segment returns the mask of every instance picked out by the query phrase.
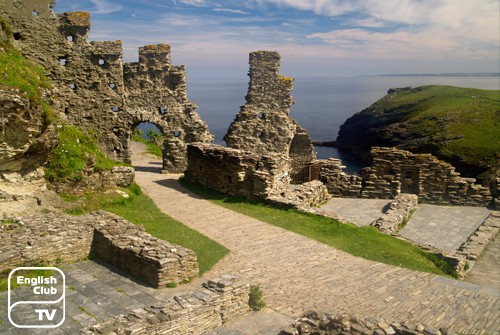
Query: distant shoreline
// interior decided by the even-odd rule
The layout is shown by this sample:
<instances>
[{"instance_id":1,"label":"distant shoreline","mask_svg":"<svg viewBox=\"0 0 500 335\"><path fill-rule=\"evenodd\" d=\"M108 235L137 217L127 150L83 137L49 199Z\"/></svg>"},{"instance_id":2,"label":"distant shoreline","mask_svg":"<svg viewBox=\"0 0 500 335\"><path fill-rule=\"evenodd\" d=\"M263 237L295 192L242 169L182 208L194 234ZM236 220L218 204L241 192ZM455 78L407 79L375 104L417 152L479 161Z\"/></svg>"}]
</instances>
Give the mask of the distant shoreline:
<instances>
[{"instance_id":1,"label":"distant shoreline","mask_svg":"<svg viewBox=\"0 0 500 335\"><path fill-rule=\"evenodd\" d=\"M500 73L426 73L424 74L391 74L369 75L364 76L366 77L500 77Z\"/></svg>"}]
</instances>

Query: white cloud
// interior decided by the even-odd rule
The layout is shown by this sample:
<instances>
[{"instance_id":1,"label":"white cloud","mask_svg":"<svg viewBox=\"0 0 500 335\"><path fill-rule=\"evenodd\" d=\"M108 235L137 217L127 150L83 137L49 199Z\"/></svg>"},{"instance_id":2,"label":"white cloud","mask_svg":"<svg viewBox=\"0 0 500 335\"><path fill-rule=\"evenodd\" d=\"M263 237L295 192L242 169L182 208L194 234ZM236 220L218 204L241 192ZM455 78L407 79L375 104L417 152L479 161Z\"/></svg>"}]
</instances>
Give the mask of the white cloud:
<instances>
[{"instance_id":1,"label":"white cloud","mask_svg":"<svg viewBox=\"0 0 500 335\"><path fill-rule=\"evenodd\" d=\"M206 0L179 0L180 3L184 3L185 4L199 7L208 5Z\"/></svg>"},{"instance_id":2,"label":"white cloud","mask_svg":"<svg viewBox=\"0 0 500 335\"><path fill-rule=\"evenodd\" d=\"M238 14L242 14L246 15L250 13L247 12L242 10L238 10L226 8L214 8L213 11L218 12L224 12Z\"/></svg>"},{"instance_id":3,"label":"white cloud","mask_svg":"<svg viewBox=\"0 0 500 335\"><path fill-rule=\"evenodd\" d=\"M108 14L120 11L124 8L121 5L113 4L105 0L90 0L90 1L95 7L96 8L90 11L94 14Z\"/></svg>"},{"instance_id":4,"label":"white cloud","mask_svg":"<svg viewBox=\"0 0 500 335\"><path fill-rule=\"evenodd\" d=\"M378 21L374 19L364 19L362 20L354 20L343 23L343 25L347 25L360 27L373 28L381 28L385 27L385 23L381 21Z\"/></svg>"}]
</instances>

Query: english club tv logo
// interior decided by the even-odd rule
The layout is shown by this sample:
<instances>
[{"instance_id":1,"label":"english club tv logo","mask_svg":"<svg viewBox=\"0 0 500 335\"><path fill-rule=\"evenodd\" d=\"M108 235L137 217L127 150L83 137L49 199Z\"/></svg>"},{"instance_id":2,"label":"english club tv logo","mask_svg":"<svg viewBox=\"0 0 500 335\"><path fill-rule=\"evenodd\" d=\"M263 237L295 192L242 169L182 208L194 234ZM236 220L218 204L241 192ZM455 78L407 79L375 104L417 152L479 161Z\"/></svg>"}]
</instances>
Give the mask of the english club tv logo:
<instances>
[{"instance_id":1,"label":"english club tv logo","mask_svg":"<svg viewBox=\"0 0 500 335\"><path fill-rule=\"evenodd\" d=\"M63 324L65 317L65 275L61 270L55 267L20 267L11 271L8 278L8 318L12 325L18 328L56 328Z\"/></svg>"}]
</instances>

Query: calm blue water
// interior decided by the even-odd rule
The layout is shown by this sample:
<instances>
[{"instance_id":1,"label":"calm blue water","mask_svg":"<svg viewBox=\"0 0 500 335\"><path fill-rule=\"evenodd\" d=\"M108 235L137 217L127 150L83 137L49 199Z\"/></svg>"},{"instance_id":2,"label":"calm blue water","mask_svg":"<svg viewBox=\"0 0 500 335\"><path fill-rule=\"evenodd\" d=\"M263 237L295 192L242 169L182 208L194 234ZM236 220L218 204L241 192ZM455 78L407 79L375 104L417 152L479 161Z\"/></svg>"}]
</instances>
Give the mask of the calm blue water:
<instances>
[{"instance_id":1,"label":"calm blue water","mask_svg":"<svg viewBox=\"0 0 500 335\"><path fill-rule=\"evenodd\" d=\"M429 85L447 85L500 90L500 77L445 77L399 76L397 77L367 77L345 78L296 78L292 94L296 102L291 111L291 117L295 118L302 126L308 130L312 139L319 141L330 141L336 139L339 128L347 118L369 106L385 95L390 88ZM248 85L248 78L243 78L221 81L188 81L188 96L198 107L197 111L208 124L210 131L216 136L215 143L224 144L222 139L226 132L229 125L244 103ZM348 167L349 172L356 172L361 166L353 162L345 161L345 157L334 148L317 147L318 158L324 159L330 157L341 158Z\"/></svg>"}]
</instances>

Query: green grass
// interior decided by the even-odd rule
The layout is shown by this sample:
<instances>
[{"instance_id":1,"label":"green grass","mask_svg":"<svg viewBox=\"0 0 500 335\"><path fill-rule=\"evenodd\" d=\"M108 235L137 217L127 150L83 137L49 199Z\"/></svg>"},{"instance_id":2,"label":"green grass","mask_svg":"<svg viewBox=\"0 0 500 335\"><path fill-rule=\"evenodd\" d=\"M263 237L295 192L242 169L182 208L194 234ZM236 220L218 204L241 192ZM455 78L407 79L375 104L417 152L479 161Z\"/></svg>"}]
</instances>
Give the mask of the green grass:
<instances>
[{"instance_id":1,"label":"green grass","mask_svg":"<svg viewBox=\"0 0 500 335\"><path fill-rule=\"evenodd\" d=\"M490 166L500 158L500 90L486 90L445 86L424 86L409 90L403 90L387 95L371 106L387 115L401 115L403 124L401 130L408 134L414 134L409 137L414 139L414 145L418 147L422 143L421 139L427 138L427 142L438 146L438 154L444 157L457 157L465 163L483 166ZM395 129L396 133L388 133L387 136L394 136L400 131Z\"/></svg>"},{"instance_id":2,"label":"green grass","mask_svg":"<svg viewBox=\"0 0 500 335\"><path fill-rule=\"evenodd\" d=\"M428 272L443 275L455 275L454 270L435 256L423 251L409 243L381 233L375 227L360 227L350 224L343 224L330 218L302 212L294 209L279 208L260 202L250 201L243 198L222 195L199 185L191 183L182 178L181 182L183 186L204 198L216 204L282 228L292 231L354 255L375 261L419 271Z\"/></svg>"},{"instance_id":3,"label":"green grass","mask_svg":"<svg viewBox=\"0 0 500 335\"><path fill-rule=\"evenodd\" d=\"M50 154L49 161L46 166L46 179L52 182L73 181L81 180L83 176L83 170L89 166L89 162L93 159L95 165L93 167L95 171L110 170L113 166L126 164L119 162L115 162L111 160L103 153L99 149L96 145L94 140L91 136L84 134L78 127L70 125L58 126L59 144Z\"/></svg>"},{"instance_id":4,"label":"green grass","mask_svg":"<svg viewBox=\"0 0 500 335\"><path fill-rule=\"evenodd\" d=\"M7 41L0 41L0 74L0 89L17 89L19 94L23 97L28 99L33 106L38 106L42 109L45 125L55 123L55 118L50 106L43 98L43 92L51 87L49 80L45 77L45 70L42 66L35 63L24 58L18 50ZM2 28L7 34L11 34L10 28L6 22L2 19L0 23Z\"/></svg>"},{"instance_id":5,"label":"green grass","mask_svg":"<svg viewBox=\"0 0 500 335\"><path fill-rule=\"evenodd\" d=\"M159 210L150 198L143 194L138 186L134 184L127 190L130 198L125 198L117 194L113 195L101 193L95 193L86 195L82 205L78 203L70 213L75 214L79 214L100 209L103 209L118 215L133 223L143 225L146 231L156 237L167 241L193 250L197 255L199 266L199 274L200 276L211 268L230 251L218 243L166 215Z\"/></svg>"}]
</instances>

